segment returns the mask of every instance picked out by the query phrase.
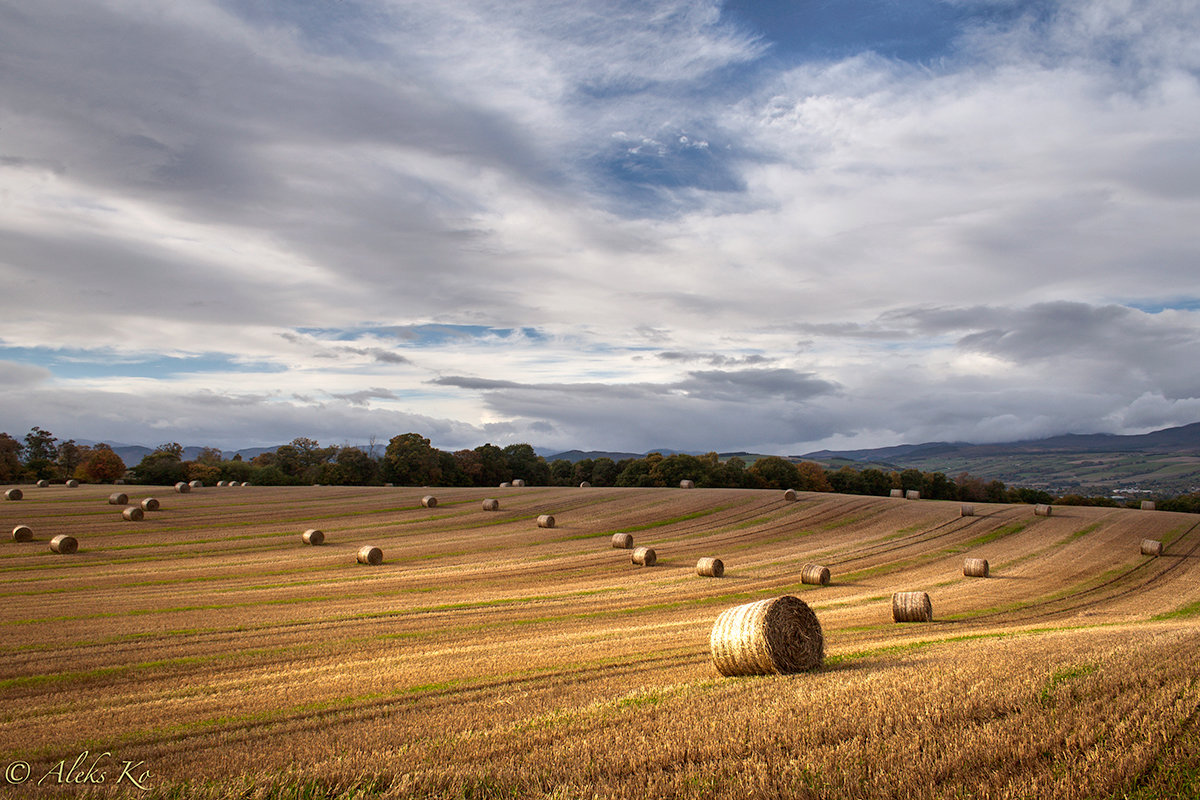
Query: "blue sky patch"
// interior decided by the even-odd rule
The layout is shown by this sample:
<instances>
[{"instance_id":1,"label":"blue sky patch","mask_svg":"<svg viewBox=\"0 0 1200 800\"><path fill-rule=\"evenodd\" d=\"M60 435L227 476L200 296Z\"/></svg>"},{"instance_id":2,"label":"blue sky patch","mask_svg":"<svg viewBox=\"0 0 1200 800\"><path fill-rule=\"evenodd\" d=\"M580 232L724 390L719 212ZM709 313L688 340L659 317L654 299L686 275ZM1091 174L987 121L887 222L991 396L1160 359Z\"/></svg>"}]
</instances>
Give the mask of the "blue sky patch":
<instances>
[{"instance_id":1,"label":"blue sky patch","mask_svg":"<svg viewBox=\"0 0 1200 800\"><path fill-rule=\"evenodd\" d=\"M264 362L239 362L228 356L219 354L177 357L154 355L120 355L109 352L72 349L62 350L48 348L0 347L0 360L39 366L50 370L56 377L66 379L80 379L118 377L139 378L166 378L180 374L210 372L240 372L249 373L282 372L286 370L285 366Z\"/></svg>"}]
</instances>

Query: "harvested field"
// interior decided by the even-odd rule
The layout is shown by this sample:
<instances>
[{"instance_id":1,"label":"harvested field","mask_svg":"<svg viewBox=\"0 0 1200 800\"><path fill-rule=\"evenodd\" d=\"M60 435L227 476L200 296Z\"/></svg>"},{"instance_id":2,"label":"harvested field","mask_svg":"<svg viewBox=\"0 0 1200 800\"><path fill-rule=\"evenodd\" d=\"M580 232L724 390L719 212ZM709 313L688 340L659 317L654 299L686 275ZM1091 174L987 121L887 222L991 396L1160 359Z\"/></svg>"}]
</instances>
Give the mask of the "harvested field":
<instances>
[{"instance_id":1,"label":"harvested field","mask_svg":"<svg viewBox=\"0 0 1200 800\"><path fill-rule=\"evenodd\" d=\"M134 525L111 512L103 486L41 488L19 503L0 504L7 526L30 525L39 542L0 542L0 763L28 762L31 779L6 791L17 797L80 796L83 788L56 786L56 764L68 769L81 752L112 753L107 779L86 796L165 797L631 798L1152 797L1200 793L1200 516L1069 506L1035 517L1029 506L976 504L974 516L961 517L961 504L801 492L789 503L778 490L531 488L504 494L502 510L483 511L485 489L439 488L437 508L423 507L421 488L247 487L237 494L191 491ZM714 670L708 647L713 622L728 607L793 594L813 608L824 632L825 663L811 673L725 678ZM931 624L893 625L890 598L895 591L928 591L936 612ZM637 568L611 538L625 532L662 554L653 569ZM737 566L721 580L696 580L696 560L716 552ZM801 569L811 562L829 567L839 579L825 587L801 583ZM116 779L127 759L149 772L147 792ZM995 576L983 582L962 575L965 556L988 559ZM44 542L62 533L79 539L78 553L56 556ZM364 544L379 545L388 557L375 568L354 563ZM320 528L328 537L321 547L305 547L296 531ZM1164 543L1159 559L1139 554L1145 537ZM564 527L537 528L537 517L553 512Z\"/></svg>"}]
</instances>

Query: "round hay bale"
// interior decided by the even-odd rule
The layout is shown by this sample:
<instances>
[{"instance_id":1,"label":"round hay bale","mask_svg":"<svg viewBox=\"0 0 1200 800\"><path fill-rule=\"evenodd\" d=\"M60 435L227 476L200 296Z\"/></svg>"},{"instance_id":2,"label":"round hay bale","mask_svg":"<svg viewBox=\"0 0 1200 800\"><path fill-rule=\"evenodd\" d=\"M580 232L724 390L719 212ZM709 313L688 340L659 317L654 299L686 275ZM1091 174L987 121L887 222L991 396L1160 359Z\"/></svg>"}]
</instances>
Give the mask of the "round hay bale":
<instances>
[{"instance_id":1,"label":"round hay bale","mask_svg":"<svg viewBox=\"0 0 1200 800\"><path fill-rule=\"evenodd\" d=\"M17 488L13 488L5 491L5 500L18 501L23 498L23 493L21 489Z\"/></svg>"},{"instance_id":2,"label":"round hay bale","mask_svg":"<svg viewBox=\"0 0 1200 800\"><path fill-rule=\"evenodd\" d=\"M483 500L482 507L484 511L497 511L501 508L498 499L491 498Z\"/></svg>"},{"instance_id":3,"label":"round hay bale","mask_svg":"<svg viewBox=\"0 0 1200 800\"><path fill-rule=\"evenodd\" d=\"M230 481L224 480L219 480L216 484L217 487L226 487L230 485Z\"/></svg>"},{"instance_id":4,"label":"round hay bale","mask_svg":"<svg viewBox=\"0 0 1200 800\"><path fill-rule=\"evenodd\" d=\"M139 506L129 506L122 511L122 517L127 521L142 521L144 518L144 510Z\"/></svg>"},{"instance_id":5,"label":"round hay bale","mask_svg":"<svg viewBox=\"0 0 1200 800\"><path fill-rule=\"evenodd\" d=\"M904 494L903 490L899 489L891 489L889 496L893 498L903 498Z\"/></svg>"},{"instance_id":6,"label":"round hay bale","mask_svg":"<svg viewBox=\"0 0 1200 800\"><path fill-rule=\"evenodd\" d=\"M906 500L920 500L920 492L917 490L907 490L904 495Z\"/></svg>"},{"instance_id":7,"label":"round hay bale","mask_svg":"<svg viewBox=\"0 0 1200 800\"><path fill-rule=\"evenodd\" d=\"M724 565L722 560L718 558L708 557L703 557L698 560L696 567L697 575L707 577L722 577L724 574Z\"/></svg>"},{"instance_id":8,"label":"round hay bale","mask_svg":"<svg viewBox=\"0 0 1200 800\"><path fill-rule=\"evenodd\" d=\"M965 558L963 568L963 574L967 577L989 577L989 563L986 559L978 558Z\"/></svg>"},{"instance_id":9,"label":"round hay bale","mask_svg":"<svg viewBox=\"0 0 1200 800\"><path fill-rule=\"evenodd\" d=\"M175 491L179 493L187 493L191 491L191 487L188 483L184 482L177 482L174 487Z\"/></svg>"},{"instance_id":10,"label":"round hay bale","mask_svg":"<svg viewBox=\"0 0 1200 800\"><path fill-rule=\"evenodd\" d=\"M66 486L69 488L78 488L79 485L79 481L75 479L70 479L66 481Z\"/></svg>"},{"instance_id":11,"label":"round hay bale","mask_svg":"<svg viewBox=\"0 0 1200 800\"><path fill-rule=\"evenodd\" d=\"M26 525L17 525L12 532L12 540L18 542L26 542L33 541L34 538L32 529Z\"/></svg>"},{"instance_id":12,"label":"round hay bale","mask_svg":"<svg viewBox=\"0 0 1200 800\"><path fill-rule=\"evenodd\" d=\"M932 604L927 592L898 592L893 594L892 601L892 609L894 622L932 622Z\"/></svg>"},{"instance_id":13,"label":"round hay bale","mask_svg":"<svg viewBox=\"0 0 1200 800\"><path fill-rule=\"evenodd\" d=\"M818 618L808 605L794 595L759 601L727 609L716 618L710 637L710 652L713 663L719 673L729 677L746 675L789 674L819 668L823 662L824 652L823 632Z\"/></svg>"},{"instance_id":14,"label":"round hay bale","mask_svg":"<svg viewBox=\"0 0 1200 800\"><path fill-rule=\"evenodd\" d=\"M657 559L655 549L647 547L640 547L635 549L632 555L632 563L636 565L647 566L653 566Z\"/></svg>"},{"instance_id":15,"label":"round hay bale","mask_svg":"<svg viewBox=\"0 0 1200 800\"><path fill-rule=\"evenodd\" d=\"M1037 516L1042 516L1049 517L1052 513L1052 507L1048 504L1035 504L1034 513Z\"/></svg>"},{"instance_id":16,"label":"round hay bale","mask_svg":"<svg viewBox=\"0 0 1200 800\"><path fill-rule=\"evenodd\" d=\"M580 488L590 488L591 486L590 482L586 481L584 481L580 483Z\"/></svg>"},{"instance_id":17,"label":"round hay bale","mask_svg":"<svg viewBox=\"0 0 1200 800\"><path fill-rule=\"evenodd\" d=\"M499 484L499 488L510 488L512 487L512 483L510 482L502 482Z\"/></svg>"},{"instance_id":18,"label":"round hay bale","mask_svg":"<svg viewBox=\"0 0 1200 800\"><path fill-rule=\"evenodd\" d=\"M632 549L634 545L634 540L632 534L626 533L617 533L613 535L611 540L613 549Z\"/></svg>"},{"instance_id":19,"label":"round hay bale","mask_svg":"<svg viewBox=\"0 0 1200 800\"><path fill-rule=\"evenodd\" d=\"M685 489L695 489L695 484L693 480L685 479L680 481L680 488Z\"/></svg>"},{"instance_id":20,"label":"round hay bale","mask_svg":"<svg viewBox=\"0 0 1200 800\"><path fill-rule=\"evenodd\" d=\"M199 479L195 480L189 481L189 486L192 488L203 488L203 482Z\"/></svg>"},{"instance_id":21,"label":"round hay bale","mask_svg":"<svg viewBox=\"0 0 1200 800\"><path fill-rule=\"evenodd\" d=\"M537 524L539 528L555 528L555 519L553 515L545 514L537 516Z\"/></svg>"},{"instance_id":22,"label":"round hay bale","mask_svg":"<svg viewBox=\"0 0 1200 800\"><path fill-rule=\"evenodd\" d=\"M358 563L374 566L381 564L383 560L383 554L381 549L377 547L369 545L365 545L358 550L357 559Z\"/></svg>"},{"instance_id":23,"label":"round hay bale","mask_svg":"<svg viewBox=\"0 0 1200 800\"><path fill-rule=\"evenodd\" d=\"M795 501L797 498L797 492L793 489L790 488L783 491L783 499L786 501Z\"/></svg>"},{"instance_id":24,"label":"round hay bale","mask_svg":"<svg viewBox=\"0 0 1200 800\"><path fill-rule=\"evenodd\" d=\"M302 535L302 541L306 544L317 546L322 545L325 537L322 531L317 529L308 529Z\"/></svg>"},{"instance_id":25,"label":"round hay bale","mask_svg":"<svg viewBox=\"0 0 1200 800\"><path fill-rule=\"evenodd\" d=\"M36 482L36 486L39 488L48 488L50 484L49 481L45 479L41 479Z\"/></svg>"},{"instance_id":26,"label":"round hay bale","mask_svg":"<svg viewBox=\"0 0 1200 800\"><path fill-rule=\"evenodd\" d=\"M1143 500L1140 504L1140 510L1155 510L1155 501Z\"/></svg>"},{"instance_id":27,"label":"round hay bale","mask_svg":"<svg viewBox=\"0 0 1200 800\"><path fill-rule=\"evenodd\" d=\"M424 496L421 501L422 506L428 508L435 508L438 503L436 496L428 495L430 496Z\"/></svg>"},{"instance_id":28,"label":"round hay bale","mask_svg":"<svg viewBox=\"0 0 1200 800\"><path fill-rule=\"evenodd\" d=\"M113 505L126 505L128 502L128 495L121 492L110 494L107 503Z\"/></svg>"},{"instance_id":29,"label":"round hay bale","mask_svg":"<svg viewBox=\"0 0 1200 800\"><path fill-rule=\"evenodd\" d=\"M976 515L975 514L974 506L970 504L963 504L960 508L960 516L965 517Z\"/></svg>"},{"instance_id":30,"label":"round hay bale","mask_svg":"<svg viewBox=\"0 0 1200 800\"><path fill-rule=\"evenodd\" d=\"M1143 539L1141 543L1141 554L1153 556L1157 557L1162 555L1163 546L1161 541L1147 539Z\"/></svg>"},{"instance_id":31,"label":"round hay bale","mask_svg":"<svg viewBox=\"0 0 1200 800\"><path fill-rule=\"evenodd\" d=\"M64 534L60 534L52 539L49 546L52 552L63 554L72 554L78 551L78 542L74 537Z\"/></svg>"},{"instance_id":32,"label":"round hay bale","mask_svg":"<svg viewBox=\"0 0 1200 800\"><path fill-rule=\"evenodd\" d=\"M830 570L825 566L817 564L807 564L802 568L801 579L804 584L825 586L829 584L831 576Z\"/></svg>"},{"instance_id":33,"label":"round hay bale","mask_svg":"<svg viewBox=\"0 0 1200 800\"><path fill-rule=\"evenodd\" d=\"M160 503L158 499L152 497L148 498L144 498L139 505L143 511L158 511L160 508Z\"/></svg>"},{"instance_id":34,"label":"round hay bale","mask_svg":"<svg viewBox=\"0 0 1200 800\"><path fill-rule=\"evenodd\" d=\"M512 483L512 487L517 488L521 488L526 486L525 480L521 479L515 479L510 483Z\"/></svg>"}]
</instances>

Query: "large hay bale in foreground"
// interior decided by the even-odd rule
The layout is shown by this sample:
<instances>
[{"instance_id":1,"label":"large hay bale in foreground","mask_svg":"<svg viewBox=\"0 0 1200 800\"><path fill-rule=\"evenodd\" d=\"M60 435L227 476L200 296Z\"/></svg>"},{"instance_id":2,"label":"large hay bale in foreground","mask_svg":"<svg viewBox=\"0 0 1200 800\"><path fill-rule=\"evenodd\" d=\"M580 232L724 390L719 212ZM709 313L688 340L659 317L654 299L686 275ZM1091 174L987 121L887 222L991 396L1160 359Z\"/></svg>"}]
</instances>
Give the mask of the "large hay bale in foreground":
<instances>
[{"instance_id":1,"label":"large hay bale in foreground","mask_svg":"<svg viewBox=\"0 0 1200 800\"><path fill-rule=\"evenodd\" d=\"M907 490L904 495L906 500L920 500L920 492L917 490Z\"/></svg>"},{"instance_id":2,"label":"large hay bale in foreground","mask_svg":"<svg viewBox=\"0 0 1200 800\"><path fill-rule=\"evenodd\" d=\"M122 511L122 517L127 521L142 521L144 518L144 510L139 506L129 506Z\"/></svg>"},{"instance_id":3,"label":"large hay bale in foreground","mask_svg":"<svg viewBox=\"0 0 1200 800\"><path fill-rule=\"evenodd\" d=\"M365 545L358 550L357 559L358 563L374 566L381 564L383 560L383 554L381 549L375 546Z\"/></svg>"},{"instance_id":4,"label":"large hay bale in foreground","mask_svg":"<svg viewBox=\"0 0 1200 800\"><path fill-rule=\"evenodd\" d=\"M1147 500L1143 500L1140 504L1140 510L1155 510L1155 501Z\"/></svg>"},{"instance_id":5,"label":"large hay bale in foreground","mask_svg":"<svg viewBox=\"0 0 1200 800\"><path fill-rule=\"evenodd\" d=\"M802 568L801 579L803 584L816 585L829 585L831 576L830 570L825 566L811 563L806 565Z\"/></svg>"},{"instance_id":6,"label":"large hay bale in foreground","mask_svg":"<svg viewBox=\"0 0 1200 800\"><path fill-rule=\"evenodd\" d=\"M79 485L79 481L75 479L70 479L66 481L66 486L69 488L78 488Z\"/></svg>"},{"instance_id":7,"label":"large hay bale in foreground","mask_svg":"<svg viewBox=\"0 0 1200 800\"><path fill-rule=\"evenodd\" d=\"M963 568L963 575L969 577L989 577L989 563L986 559L978 558L965 558Z\"/></svg>"},{"instance_id":8,"label":"large hay bale in foreground","mask_svg":"<svg viewBox=\"0 0 1200 800\"><path fill-rule=\"evenodd\" d=\"M121 492L110 494L107 502L111 505L126 505L128 502L128 495Z\"/></svg>"},{"instance_id":9,"label":"large hay bale in foreground","mask_svg":"<svg viewBox=\"0 0 1200 800\"><path fill-rule=\"evenodd\" d=\"M421 501L422 506L428 508L435 508L438 502L435 496L429 495L431 496L424 496Z\"/></svg>"},{"instance_id":10,"label":"large hay bale in foreground","mask_svg":"<svg viewBox=\"0 0 1200 800\"><path fill-rule=\"evenodd\" d=\"M698 560L696 567L697 575L707 577L722 577L724 574L724 565L722 560L718 558L708 557L703 557Z\"/></svg>"},{"instance_id":11,"label":"large hay bale in foreground","mask_svg":"<svg viewBox=\"0 0 1200 800\"><path fill-rule=\"evenodd\" d=\"M617 533L613 535L611 540L613 548L620 549L631 549L634 545L634 539L631 533Z\"/></svg>"},{"instance_id":12,"label":"large hay bale in foreground","mask_svg":"<svg viewBox=\"0 0 1200 800\"><path fill-rule=\"evenodd\" d=\"M710 637L710 651L714 666L724 676L797 673L821 667L824 654L824 637L819 620L806 603L792 595L759 601L727 609L716 618Z\"/></svg>"},{"instance_id":13,"label":"large hay bale in foreground","mask_svg":"<svg viewBox=\"0 0 1200 800\"><path fill-rule=\"evenodd\" d=\"M932 622L932 604L927 592L898 592L893 594L892 603L893 618L895 622Z\"/></svg>"},{"instance_id":14,"label":"large hay bale in foreground","mask_svg":"<svg viewBox=\"0 0 1200 800\"><path fill-rule=\"evenodd\" d=\"M680 488L685 489L691 489L695 488L695 484L693 480L685 479L680 481Z\"/></svg>"},{"instance_id":15,"label":"large hay bale in foreground","mask_svg":"<svg viewBox=\"0 0 1200 800\"><path fill-rule=\"evenodd\" d=\"M26 542L33 541L34 538L32 529L26 525L17 525L12 532L12 540L18 542Z\"/></svg>"},{"instance_id":16,"label":"large hay bale in foreground","mask_svg":"<svg viewBox=\"0 0 1200 800\"><path fill-rule=\"evenodd\" d=\"M1157 557L1162 555L1163 546L1161 541L1147 539L1143 539L1141 543L1141 554L1153 556Z\"/></svg>"},{"instance_id":17,"label":"large hay bale in foreground","mask_svg":"<svg viewBox=\"0 0 1200 800\"><path fill-rule=\"evenodd\" d=\"M48 488L50 484L49 480L43 479L36 481L36 486L39 488Z\"/></svg>"},{"instance_id":18,"label":"large hay bale in foreground","mask_svg":"<svg viewBox=\"0 0 1200 800\"><path fill-rule=\"evenodd\" d=\"M491 498L483 500L482 507L484 511L498 511L500 508L499 500L494 498Z\"/></svg>"},{"instance_id":19,"label":"large hay bale in foreground","mask_svg":"<svg viewBox=\"0 0 1200 800\"><path fill-rule=\"evenodd\" d=\"M783 496L784 501L795 501L797 498L797 492L793 489L789 488L784 491Z\"/></svg>"},{"instance_id":20,"label":"large hay bale in foreground","mask_svg":"<svg viewBox=\"0 0 1200 800\"><path fill-rule=\"evenodd\" d=\"M537 524L539 528L555 528L555 519L553 515L545 514L537 516Z\"/></svg>"},{"instance_id":21,"label":"large hay bale in foreground","mask_svg":"<svg viewBox=\"0 0 1200 800\"><path fill-rule=\"evenodd\" d=\"M960 508L960 516L964 517L975 516L975 511L974 506L970 504L963 504Z\"/></svg>"},{"instance_id":22,"label":"large hay bale in foreground","mask_svg":"<svg viewBox=\"0 0 1200 800\"><path fill-rule=\"evenodd\" d=\"M655 549L647 547L640 547L635 549L632 555L632 563L636 565L647 566L651 566L655 564L657 559Z\"/></svg>"},{"instance_id":23,"label":"large hay bale in foreground","mask_svg":"<svg viewBox=\"0 0 1200 800\"><path fill-rule=\"evenodd\" d=\"M899 489L891 489L889 495L890 497L895 498L903 498L904 494L903 490Z\"/></svg>"},{"instance_id":24,"label":"large hay bale in foreground","mask_svg":"<svg viewBox=\"0 0 1200 800\"><path fill-rule=\"evenodd\" d=\"M1052 513L1052 507L1048 504L1035 504L1034 513L1037 516L1042 516L1049 517Z\"/></svg>"},{"instance_id":25,"label":"large hay bale in foreground","mask_svg":"<svg viewBox=\"0 0 1200 800\"><path fill-rule=\"evenodd\" d=\"M302 535L302 541L306 544L318 546L323 544L325 537L322 530L315 529L308 529Z\"/></svg>"},{"instance_id":26,"label":"large hay bale in foreground","mask_svg":"<svg viewBox=\"0 0 1200 800\"><path fill-rule=\"evenodd\" d=\"M23 493L21 489L17 488L13 488L5 491L5 500L18 501L23 498Z\"/></svg>"},{"instance_id":27,"label":"large hay bale in foreground","mask_svg":"<svg viewBox=\"0 0 1200 800\"><path fill-rule=\"evenodd\" d=\"M177 482L174 487L175 491L179 493L186 493L190 492L191 488L190 484L183 482Z\"/></svg>"},{"instance_id":28,"label":"large hay bale in foreground","mask_svg":"<svg viewBox=\"0 0 1200 800\"><path fill-rule=\"evenodd\" d=\"M152 497L148 498L144 498L139 504L143 511L158 511L160 508L160 503L158 499Z\"/></svg>"},{"instance_id":29,"label":"large hay bale in foreground","mask_svg":"<svg viewBox=\"0 0 1200 800\"><path fill-rule=\"evenodd\" d=\"M50 542L50 551L61 554L72 554L77 552L78 548L78 541L73 537L65 534L61 534L54 537Z\"/></svg>"}]
</instances>

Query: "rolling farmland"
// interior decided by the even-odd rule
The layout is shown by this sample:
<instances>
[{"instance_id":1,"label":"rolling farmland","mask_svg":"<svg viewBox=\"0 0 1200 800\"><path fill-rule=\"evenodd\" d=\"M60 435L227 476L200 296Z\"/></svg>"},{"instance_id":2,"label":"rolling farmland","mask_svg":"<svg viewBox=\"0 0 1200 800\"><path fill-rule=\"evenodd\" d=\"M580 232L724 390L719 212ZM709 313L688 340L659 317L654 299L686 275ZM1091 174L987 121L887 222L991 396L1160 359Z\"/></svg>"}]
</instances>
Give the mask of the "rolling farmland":
<instances>
[{"instance_id":1,"label":"rolling farmland","mask_svg":"<svg viewBox=\"0 0 1200 800\"><path fill-rule=\"evenodd\" d=\"M959 503L806 493L787 503L778 491L695 489L220 487L177 494L161 487L123 487L133 503L153 494L162 506L134 523L106 501L113 487L25 487L23 500L0 502L6 534L0 550L0 796L531 798L653 797L732 798L1152 797L1200 791L1200 516L1069 506L1037 518L1030 506L975 504L975 516L959 516ZM813 607L825 632L825 666L800 675L721 678L707 649L714 619L730 606L792 593ZM895 591L928 591L934 611L931 623L892 623L890 598ZM642 568L609 542L620 531L657 550L657 564ZM829 586L801 584L801 569L812 562L831 569ZM724 560L723 578L698 577L695 562L706 555ZM78 553L52 554L48 542L59 533L77 537ZM964 577L966 557L988 559L990 578ZM381 548L381 565L355 563L364 544ZM1164 543L1161 558L1140 555L1146 537ZM35 541L13 542L7 531L29 525ZM321 547L300 541L309 528L324 531ZM483 498L499 499L499 511L483 511Z\"/></svg>"}]
</instances>

